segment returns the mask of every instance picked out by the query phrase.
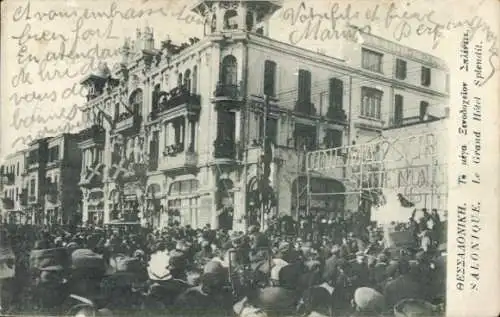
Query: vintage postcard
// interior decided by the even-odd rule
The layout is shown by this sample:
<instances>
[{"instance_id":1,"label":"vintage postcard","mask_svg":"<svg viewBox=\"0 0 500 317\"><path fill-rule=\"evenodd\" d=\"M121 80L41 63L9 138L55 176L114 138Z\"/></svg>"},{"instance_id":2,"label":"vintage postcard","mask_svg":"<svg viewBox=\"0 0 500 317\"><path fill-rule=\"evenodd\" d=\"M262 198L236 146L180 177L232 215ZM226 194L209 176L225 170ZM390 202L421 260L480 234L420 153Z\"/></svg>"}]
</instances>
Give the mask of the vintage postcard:
<instances>
[{"instance_id":1,"label":"vintage postcard","mask_svg":"<svg viewBox=\"0 0 500 317\"><path fill-rule=\"evenodd\" d=\"M500 2L496 0L369 0L9 0L1 2L0 213L0 314L15 316L346 316L496 316L500 315L499 232L499 60Z\"/></svg>"}]
</instances>

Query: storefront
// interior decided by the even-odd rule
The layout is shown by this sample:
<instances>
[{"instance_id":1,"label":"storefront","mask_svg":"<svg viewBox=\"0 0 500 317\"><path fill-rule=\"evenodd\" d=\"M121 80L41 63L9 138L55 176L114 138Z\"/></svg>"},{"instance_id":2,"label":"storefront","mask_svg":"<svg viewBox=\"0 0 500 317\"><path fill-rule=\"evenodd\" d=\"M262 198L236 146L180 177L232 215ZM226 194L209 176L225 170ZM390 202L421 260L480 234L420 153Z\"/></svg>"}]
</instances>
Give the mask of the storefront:
<instances>
[{"instance_id":1,"label":"storefront","mask_svg":"<svg viewBox=\"0 0 500 317\"><path fill-rule=\"evenodd\" d=\"M167 210L166 209L167 216L166 218L167 224L177 221L184 226L189 225L195 228L199 226L200 215L199 212L199 195L198 190L199 182L195 178L190 180L186 180L176 181L171 184L168 191Z\"/></svg>"},{"instance_id":2,"label":"storefront","mask_svg":"<svg viewBox=\"0 0 500 317\"><path fill-rule=\"evenodd\" d=\"M345 188L342 183L334 179L327 178L311 177L310 180L310 190L309 194L310 198L309 207L310 213L314 215L320 213L332 213L341 212L344 210L345 202ZM292 213L290 214L297 216L306 215L307 209L308 192L307 191L307 176L300 176L292 182L292 192L291 199Z\"/></svg>"}]
</instances>

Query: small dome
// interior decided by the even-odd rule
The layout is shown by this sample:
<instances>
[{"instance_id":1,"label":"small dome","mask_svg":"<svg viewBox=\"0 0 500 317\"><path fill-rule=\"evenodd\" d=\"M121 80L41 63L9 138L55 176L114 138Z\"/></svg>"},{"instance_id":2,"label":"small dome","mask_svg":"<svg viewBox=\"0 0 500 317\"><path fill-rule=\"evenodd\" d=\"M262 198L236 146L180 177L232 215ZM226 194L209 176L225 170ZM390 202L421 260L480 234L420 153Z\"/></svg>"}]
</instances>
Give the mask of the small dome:
<instances>
[{"instance_id":1,"label":"small dome","mask_svg":"<svg viewBox=\"0 0 500 317\"><path fill-rule=\"evenodd\" d=\"M100 62L102 63L99 63L98 68L96 75L100 77L106 78L109 77L111 72L110 71L107 65L108 64L104 62Z\"/></svg>"}]
</instances>

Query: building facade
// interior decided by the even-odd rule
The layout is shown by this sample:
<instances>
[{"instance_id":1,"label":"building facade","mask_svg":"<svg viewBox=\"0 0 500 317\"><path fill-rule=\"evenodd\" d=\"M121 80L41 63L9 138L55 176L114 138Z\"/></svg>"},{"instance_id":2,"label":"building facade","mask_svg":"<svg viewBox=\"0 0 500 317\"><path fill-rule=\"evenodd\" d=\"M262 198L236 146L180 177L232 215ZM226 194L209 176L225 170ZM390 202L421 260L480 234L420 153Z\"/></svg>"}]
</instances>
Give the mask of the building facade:
<instances>
[{"instance_id":1,"label":"building facade","mask_svg":"<svg viewBox=\"0 0 500 317\"><path fill-rule=\"evenodd\" d=\"M26 202L23 195L24 184L23 179L25 160L25 151L19 151L18 152L8 155L2 166L0 168L0 173L2 176L2 216L3 220L10 223L17 222L21 222L24 220L24 216L22 212L22 207Z\"/></svg>"},{"instance_id":2,"label":"building facade","mask_svg":"<svg viewBox=\"0 0 500 317\"><path fill-rule=\"evenodd\" d=\"M251 222L260 221L262 212L295 214L304 213L305 160L307 151L369 141L380 136L385 129L416 121L422 123L444 117L447 95L447 71L442 62L436 58L361 32L362 41L345 44L341 58L335 58L268 38L269 19L281 6L275 1L200 1L191 10L207 19L203 39L192 38L178 46L167 40L156 46L152 29L138 30L134 40L127 39L122 49L122 61L112 68L102 63L98 73L89 75L80 81L87 89L88 95L83 117L88 127L81 133L80 148L82 152L80 187L83 193L83 221L108 223L114 221L141 222L146 225L161 227L172 221L179 221L182 225L243 228ZM328 211L345 208L343 174L318 175L309 183L316 196L315 209ZM321 193L339 192L338 196L321 197Z\"/></svg>"},{"instance_id":3,"label":"building facade","mask_svg":"<svg viewBox=\"0 0 500 317\"><path fill-rule=\"evenodd\" d=\"M57 136L35 140L28 145L27 149L20 151L8 156L2 168L3 178L3 208L7 213L5 220L15 223L30 223L40 225L45 224L67 224L81 221L81 193L78 183L80 178L81 158L81 152L78 147L80 134L62 134Z\"/></svg>"},{"instance_id":4,"label":"building facade","mask_svg":"<svg viewBox=\"0 0 500 317\"><path fill-rule=\"evenodd\" d=\"M63 134L50 138L47 143L47 160L45 173L44 212L44 222L52 224L70 224L81 220L79 218L81 197L80 191L78 184L80 178L81 160L81 152L78 147L79 139L79 134Z\"/></svg>"}]
</instances>

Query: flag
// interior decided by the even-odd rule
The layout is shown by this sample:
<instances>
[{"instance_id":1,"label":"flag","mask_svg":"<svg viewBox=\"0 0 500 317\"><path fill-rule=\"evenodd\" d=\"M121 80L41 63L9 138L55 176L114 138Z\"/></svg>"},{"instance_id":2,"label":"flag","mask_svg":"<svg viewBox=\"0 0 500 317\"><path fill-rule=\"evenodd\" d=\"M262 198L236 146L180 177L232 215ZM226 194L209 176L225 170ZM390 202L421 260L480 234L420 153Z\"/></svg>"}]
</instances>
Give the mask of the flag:
<instances>
[{"instance_id":1,"label":"flag","mask_svg":"<svg viewBox=\"0 0 500 317\"><path fill-rule=\"evenodd\" d=\"M415 204L410 201L401 194L399 192L397 195L398 199L400 202L402 207L407 208L414 207Z\"/></svg>"}]
</instances>

